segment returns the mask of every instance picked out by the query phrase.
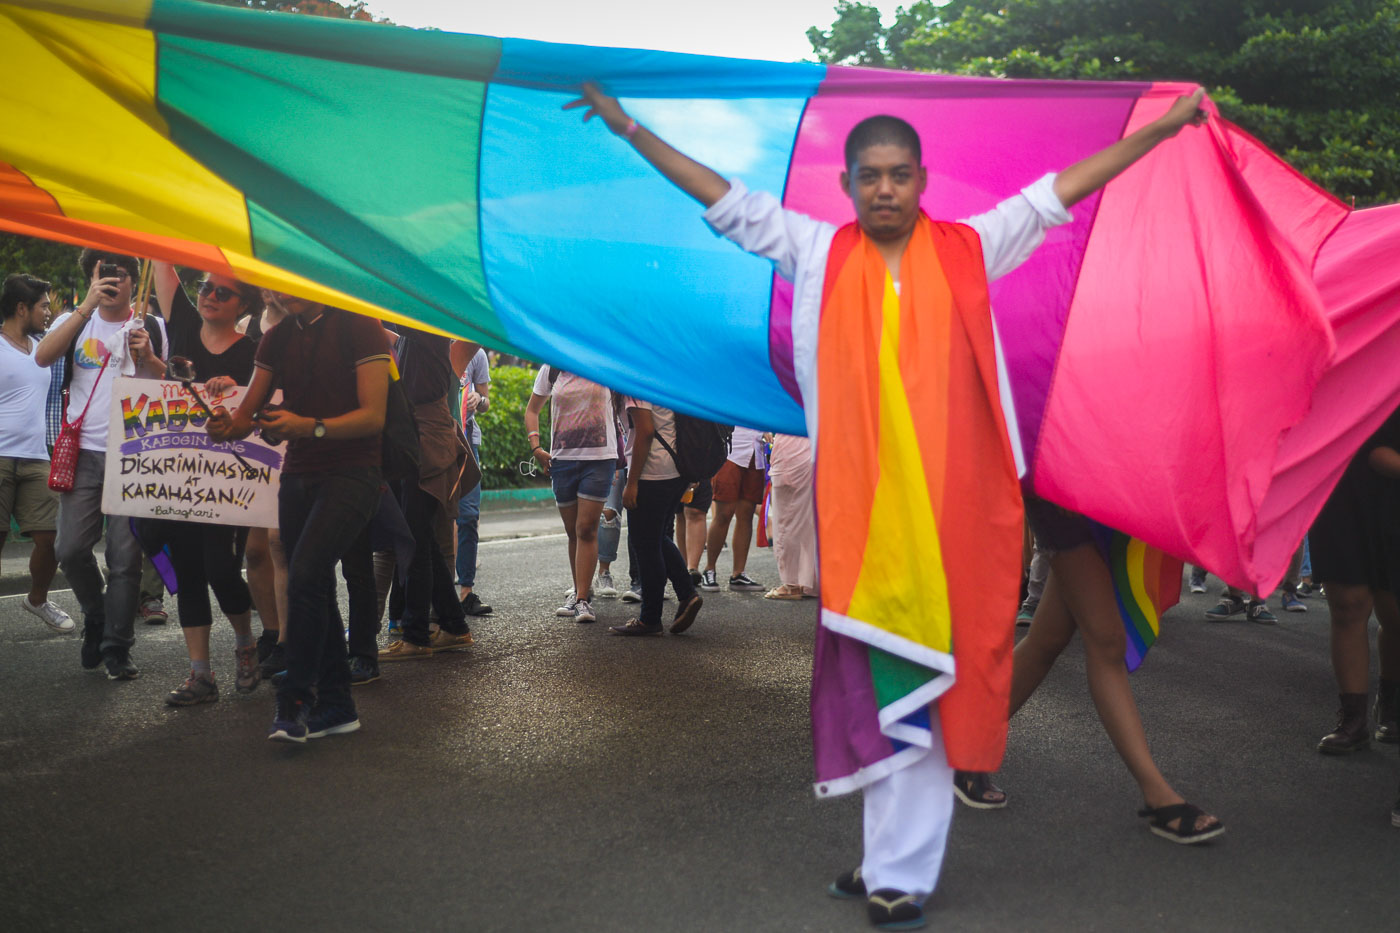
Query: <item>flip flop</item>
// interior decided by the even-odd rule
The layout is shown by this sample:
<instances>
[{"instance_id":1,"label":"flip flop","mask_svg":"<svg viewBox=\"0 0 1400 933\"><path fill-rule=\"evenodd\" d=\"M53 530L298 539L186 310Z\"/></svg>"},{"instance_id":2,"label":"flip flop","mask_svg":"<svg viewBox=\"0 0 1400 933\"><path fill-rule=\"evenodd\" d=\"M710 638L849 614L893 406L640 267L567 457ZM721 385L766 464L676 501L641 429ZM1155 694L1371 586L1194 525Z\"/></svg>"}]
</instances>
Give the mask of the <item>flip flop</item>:
<instances>
[{"instance_id":1,"label":"flip flop","mask_svg":"<svg viewBox=\"0 0 1400 933\"><path fill-rule=\"evenodd\" d=\"M801 600L804 595L800 592L793 592L789 590L785 590L785 586L781 585L771 589L764 594L764 598L768 599L783 600Z\"/></svg>"}]
</instances>

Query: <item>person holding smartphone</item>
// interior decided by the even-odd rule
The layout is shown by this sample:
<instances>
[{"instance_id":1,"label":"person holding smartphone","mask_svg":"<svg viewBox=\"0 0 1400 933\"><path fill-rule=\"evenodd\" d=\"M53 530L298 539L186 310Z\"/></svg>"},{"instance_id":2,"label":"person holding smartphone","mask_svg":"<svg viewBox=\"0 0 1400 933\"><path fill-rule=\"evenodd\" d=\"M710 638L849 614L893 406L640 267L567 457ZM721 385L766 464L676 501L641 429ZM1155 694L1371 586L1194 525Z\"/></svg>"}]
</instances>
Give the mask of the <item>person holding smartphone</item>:
<instances>
[{"instance_id":1,"label":"person holding smartphone","mask_svg":"<svg viewBox=\"0 0 1400 933\"><path fill-rule=\"evenodd\" d=\"M34 359L41 366L65 365L63 380L67 394L65 416L70 422L82 416L74 490L61 494L56 545L58 562L84 614L84 631L80 663L88 670L104 664L110 680L133 680L141 675L130 656L141 575L141 551L126 519L106 521L101 508L112 383L128 360L136 376L159 379L165 375L165 337L163 321L145 314L141 322L133 321L132 292L141 270L137 258L95 249L84 249L78 262L90 289L75 310L58 318L38 346ZM106 524L105 556L108 569L105 583L93 552ZM109 348L123 329L126 333L123 360Z\"/></svg>"}]
</instances>

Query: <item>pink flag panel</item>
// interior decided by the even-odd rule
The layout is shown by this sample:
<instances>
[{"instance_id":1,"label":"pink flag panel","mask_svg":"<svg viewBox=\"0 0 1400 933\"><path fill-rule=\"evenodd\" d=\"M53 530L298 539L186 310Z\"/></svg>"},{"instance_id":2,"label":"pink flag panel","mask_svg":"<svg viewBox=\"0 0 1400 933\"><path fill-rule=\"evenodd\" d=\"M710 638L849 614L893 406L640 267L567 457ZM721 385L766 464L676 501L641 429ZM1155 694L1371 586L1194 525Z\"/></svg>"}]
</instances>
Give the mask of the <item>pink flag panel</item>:
<instances>
[{"instance_id":1,"label":"pink flag panel","mask_svg":"<svg viewBox=\"0 0 1400 933\"><path fill-rule=\"evenodd\" d=\"M1225 579L1253 591L1268 592L1279 582L1296 539L1287 524L1273 524L1261 538L1260 510L1280 469L1280 444L1288 430L1301 420L1334 351L1331 330L1312 276L1312 262L1325 237L1346 217L1347 207L1304 180L1245 134L1215 118L1203 128L1186 127L1171 145L1159 147L1107 187L1100 203L1075 292L1033 463L1036 491L1175 555L1200 562ZM1124 135L1165 112L1178 92L1164 88L1143 96Z\"/></svg>"}]
</instances>

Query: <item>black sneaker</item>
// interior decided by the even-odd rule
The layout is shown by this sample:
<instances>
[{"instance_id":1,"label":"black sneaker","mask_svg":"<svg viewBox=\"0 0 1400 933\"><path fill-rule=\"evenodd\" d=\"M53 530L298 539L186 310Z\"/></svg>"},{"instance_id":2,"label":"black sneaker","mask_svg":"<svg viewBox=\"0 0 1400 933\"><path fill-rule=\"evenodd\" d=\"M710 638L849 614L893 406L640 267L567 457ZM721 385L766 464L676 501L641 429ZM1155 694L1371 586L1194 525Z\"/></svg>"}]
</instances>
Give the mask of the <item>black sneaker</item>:
<instances>
[{"instance_id":1,"label":"black sneaker","mask_svg":"<svg viewBox=\"0 0 1400 933\"><path fill-rule=\"evenodd\" d=\"M286 668L285 646L280 643L274 643L267 656L259 662L259 669L264 679L271 679L277 674L283 672Z\"/></svg>"},{"instance_id":2,"label":"black sneaker","mask_svg":"<svg viewBox=\"0 0 1400 933\"><path fill-rule=\"evenodd\" d=\"M380 673L376 660L356 656L349 659L350 679L352 686L367 684L380 679Z\"/></svg>"},{"instance_id":3,"label":"black sneaker","mask_svg":"<svg viewBox=\"0 0 1400 933\"><path fill-rule=\"evenodd\" d=\"M264 629L259 636L256 642L256 655L259 666L267 659L276 647L279 635L278 631Z\"/></svg>"},{"instance_id":4,"label":"black sneaker","mask_svg":"<svg viewBox=\"0 0 1400 933\"><path fill-rule=\"evenodd\" d=\"M872 925L881 930L907 930L923 928L927 923L921 906L912 895L893 889L879 889L869 895L867 901L868 916Z\"/></svg>"},{"instance_id":5,"label":"black sneaker","mask_svg":"<svg viewBox=\"0 0 1400 933\"><path fill-rule=\"evenodd\" d=\"M131 660L129 649L121 648L104 652L103 659L106 667L107 677L110 680L128 681L138 679L140 675L140 671Z\"/></svg>"},{"instance_id":6,"label":"black sneaker","mask_svg":"<svg viewBox=\"0 0 1400 933\"><path fill-rule=\"evenodd\" d=\"M269 729L268 740L301 744L306 742L308 730L307 726L308 712L303 701L291 699L279 694L276 700L274 720Z\"/></svg>"},{"instance_id":7,"label":"black sneaker","mask_svg":"<svg viewBox=\"0 0 1400 933\"><path fill-rule=\"evenodd\" d=\"M712 570L705 570L702 574L702 579L697 585L699 589L710 591L716 591L720 588L717 579L716 572Z\"/></svg>"},{"instance_id":8,"label":"black sneaker","mask_svg":"<svg viewBox=\"0 0 1400 933\"><path fill-rule=\"evenodd\" d=\"M839 876L827 887L827 892L830 896L840 899L852 899L865 897L867 893L865 885L861 875L861 869L858 867Z\"/></svg>"},{"instance_id":9,"label":"black sneaker","mask_svg":"<svg viewBox=\"0 0 1400 933\"><path fill-rule=\"evenodd\" d=\"M465 615L470 616L483 616L492 613L492 607L483 603L475 592L471 592L460 601L462 609Z\"/></svg>"},{"instance_id":10,"label":"black sneaker","mask_svg":"<svg viewBox=\"0 0 1400 933\"><path fill-rule=\"evenodd\" d=\"M101 649L101 644L103 637L103 624L85 623L80 657L82 668L92 671L102 665L103 657Z\"/></svg>"},{"instance_id":11,"label":"black sneaker","mask_svg":"<svg viewBox=\"0 0 1400 933\"><path fill-rule=\"evenodd\" d=\"M360 728L360 723L355 709L351 706L318 706L307 716L305 724L306 738L314 739L334 735L345 734L356 731Z\"/></svg>"},{"instance_id":12,"label":"black sneaker","mask_svg":"<svg viewBox=\"0 0 1400 933\"><path fill-rule=\"evenodd\" d=\"M761 590L765 589L764 585L754 580L745 573L742 572L730 577L728 585L730 590L749 591Z\"/></svg>"},{"instance_id":13,"label":"black sneaker","mask_svg":"<svg viewBox=\"0 0 1400 933\"><path fill-rule=\"evenodd\" d=\"M703 579L701 572L697 569L690 569L688 572L692 585L698 587L702 583Z\"/></svg>"}]
</instances>

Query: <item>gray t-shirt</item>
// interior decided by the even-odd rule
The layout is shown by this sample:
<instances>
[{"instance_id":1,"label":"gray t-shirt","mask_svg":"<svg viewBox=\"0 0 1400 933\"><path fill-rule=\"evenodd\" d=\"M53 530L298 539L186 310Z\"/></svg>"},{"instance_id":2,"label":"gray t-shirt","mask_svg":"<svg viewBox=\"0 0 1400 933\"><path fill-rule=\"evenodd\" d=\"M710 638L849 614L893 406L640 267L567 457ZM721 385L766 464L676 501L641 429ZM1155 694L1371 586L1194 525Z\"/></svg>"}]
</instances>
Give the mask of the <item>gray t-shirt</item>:
<instances>
[{"instance_id":1,"label":"gray t-shirt","mask_svg":"<svg viewBox=\"0 0 1400 933\"><path fill-rule=\"evenodd\" d=\"M481 442L481 429L475 418L475 412L468 412L464 404L469 393L479 384L487 384L491 383L489 359L485 350L480 348L468 363L462 378L463 396L463 423L464 433L471 444L479 446Z\"/></svg>"}]
</instances>

